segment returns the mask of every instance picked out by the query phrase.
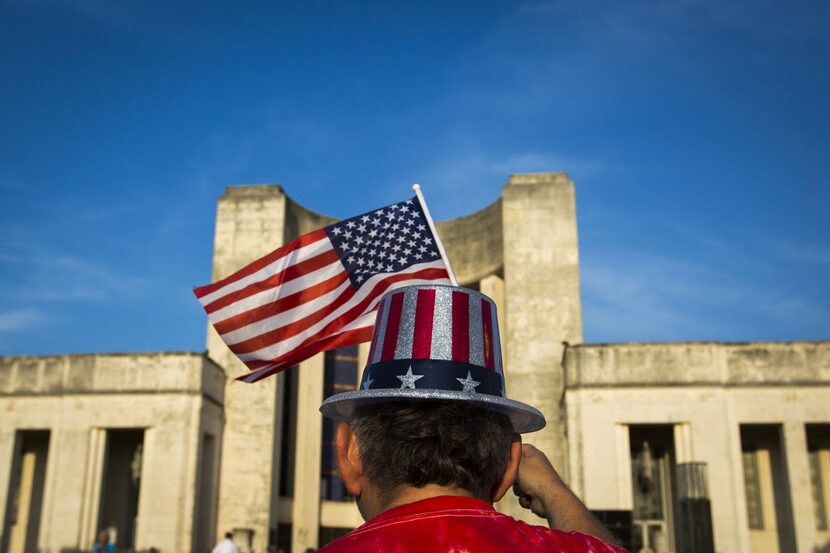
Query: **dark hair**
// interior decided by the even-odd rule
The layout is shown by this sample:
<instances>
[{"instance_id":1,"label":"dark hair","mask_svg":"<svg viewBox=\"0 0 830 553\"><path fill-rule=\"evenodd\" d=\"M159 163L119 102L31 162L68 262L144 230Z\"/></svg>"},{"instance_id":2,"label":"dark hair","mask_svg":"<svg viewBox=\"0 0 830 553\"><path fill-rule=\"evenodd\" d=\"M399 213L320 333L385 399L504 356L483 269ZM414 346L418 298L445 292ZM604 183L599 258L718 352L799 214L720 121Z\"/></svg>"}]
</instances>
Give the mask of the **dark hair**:
<instances>
[{"instance_id":1,"label":"dark hair","mask_svg":"<svg viewBox=\"0 0 830 553\"><path fill-rule=\"evenodd\" d=\"M385 495L401 484L408 484L419 488L429 484L459 487L486 501L490 501L493 488L504 474L509 460L511 442L515 433L506 415L457 401L404 401L393 403L385 402L361 406L356 409L350 423L357 437L360 457L368 478Z\"/></svg>"},{"instance_id":2,"label":"dark hair","mask_svg":"<svg viewBox=\"0 0 830 553\"><path fill-rule=\"evenodd\" d=\"M233 537L233 533L229 531L225 533L225 538L228 539L232 539Z\"/></svg>"}]
</instances>

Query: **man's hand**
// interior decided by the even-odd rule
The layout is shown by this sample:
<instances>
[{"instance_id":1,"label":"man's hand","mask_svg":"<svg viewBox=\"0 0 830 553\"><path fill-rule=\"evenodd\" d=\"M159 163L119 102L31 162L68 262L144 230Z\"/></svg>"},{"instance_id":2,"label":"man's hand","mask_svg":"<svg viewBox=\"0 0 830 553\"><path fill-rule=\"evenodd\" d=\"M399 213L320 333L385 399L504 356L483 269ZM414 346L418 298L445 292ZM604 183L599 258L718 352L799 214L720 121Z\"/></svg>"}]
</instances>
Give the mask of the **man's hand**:
<instances>
[{"instance_id":1,"label":"man's hand","mask_svg":"<svg viewBox=\"0 0 830 553\"><path fill-rule=\"evenodd\" d=\"M523 444L518 474L513 488L521 506L529 509L538 516L547 519L550 528L570 532L575 531L596 537L608 543L615 544L617 540L590 512L587 508L568 488L545 455L532 445Z\"/></svg>"},{"instance_id":2,"label":"man's hand","mask_svg":"<svg viewBox=\"0 0 830 553\"><path fill-rule=\"evenodd\" d=\"M550 504L555 496L556 488L561 488L565 486L555 469L545 455L531 444L523 444L521 458L518 475L513 487L514 493L518 496L520 505L525 508L530 509L534 514L548 520L553 528L553 521L550 517Z\"/></svg>"}]
</instances>

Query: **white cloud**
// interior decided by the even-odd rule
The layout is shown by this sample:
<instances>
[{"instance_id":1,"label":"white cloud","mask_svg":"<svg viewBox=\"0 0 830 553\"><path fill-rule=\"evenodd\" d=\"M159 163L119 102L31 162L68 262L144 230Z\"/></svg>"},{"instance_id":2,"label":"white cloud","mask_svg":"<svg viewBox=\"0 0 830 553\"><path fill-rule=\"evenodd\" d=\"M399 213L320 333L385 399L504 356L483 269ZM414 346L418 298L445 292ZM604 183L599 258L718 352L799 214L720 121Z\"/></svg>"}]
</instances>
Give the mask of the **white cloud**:
<instances>
[{"instance_id":1,"label":"white cloud","mask_svg":"<svg viewBox=\"0 0 830 553\"><path fill-rule=\"evenodd\" d=\"M43 322L44 318L40 312L34 309L28 308L23 308L0 312L0 333L9 333L28 329Z\"/></svg>"},{"instance_id":2,"label":"white cloud","mask_svg":"<svg viewBox=\"0 0 830 553\"><path fill-rule=\"evenodd\" d=\"M23 244L19 242L15 244L17 252L0 254L0 264L6 276L0 279L0 297L17 301L101 301L118 296L133 296L146 292L149 287L143 278L123 275L102 263L64 254L56 254L44 251L32 244ZM4 244L6 250L13 249Z\"/></svg>"},{"instance_id":3,"label":"white cloud","mask_svg":"<svg viewBox=\"0 0 830 553\"><path fill-rule=\"evenodd\" d=\"M583 303L586 339L592 341L620 341L784 339L789 336L804 337L804 331L816 333L830 327L830 310L824 301L810 296L809 292L777 283L773 277L775 266L753 258L752 253L711 246L701 259L680 243L676 254L668 253L654 254L618 245L584 259L581 268ZM772 328L779 335L757 336L760 328Z\"/></svg>"}]
</instances>

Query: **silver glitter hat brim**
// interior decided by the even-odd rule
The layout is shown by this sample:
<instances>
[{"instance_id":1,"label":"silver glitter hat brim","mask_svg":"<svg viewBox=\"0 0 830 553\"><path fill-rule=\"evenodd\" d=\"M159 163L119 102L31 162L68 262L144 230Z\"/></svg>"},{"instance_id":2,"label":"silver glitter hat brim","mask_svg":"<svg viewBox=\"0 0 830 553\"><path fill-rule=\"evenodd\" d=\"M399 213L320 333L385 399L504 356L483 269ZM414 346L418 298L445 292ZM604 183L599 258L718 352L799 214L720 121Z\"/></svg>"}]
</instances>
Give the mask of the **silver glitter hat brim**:
<instances>
[{"instance_id":1,"label":"silver glitter hat brim","mask_svg":"<svg viewBox=\"0 0 830 553\"><path fill-rule=\"evenodd\" d=\"M420 400L460 400L508 415L516 433L526 433L538 431L545 426L546 422L542 413L533 407L517 401L490 395L452 391L421 389L379 389L377 390L363 390L339 393L330 397L324 401L320 408L323 415L335 419L349 421L356 407L367 404L405 400L409 399Z\"/></svg>"}]
</instances>

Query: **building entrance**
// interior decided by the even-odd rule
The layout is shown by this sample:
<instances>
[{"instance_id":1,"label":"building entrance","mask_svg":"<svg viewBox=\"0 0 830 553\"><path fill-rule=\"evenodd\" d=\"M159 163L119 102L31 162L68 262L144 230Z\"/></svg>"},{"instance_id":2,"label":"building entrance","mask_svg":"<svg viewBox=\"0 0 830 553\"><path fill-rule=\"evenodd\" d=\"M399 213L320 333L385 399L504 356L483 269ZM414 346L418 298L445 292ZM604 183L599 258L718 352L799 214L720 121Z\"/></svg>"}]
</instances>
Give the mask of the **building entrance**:
<instances>
[{"instance_id":1,"label":"building entrance","mask_svg":"<svg viewBox=\"0 0 830 553\"><path fill-rule=\"evenodd\" d=\"M675 524L676 496L673 427L669 425L632 425L629 429L633 489L632 538L631 553L672 553L676 551Z\"/></svg>"},{"instance_id":2,"label":"building entrance","mask_svg":"<svg viewBox=\"0 0 830 553\"><path fill-rule=\"evenodd\" d=\"M16 435L15 448L12 462L8 501L3 529L0 551L11 553L23 553L39 550L38 544L49 441L49 431L18 431Z\"/></svg>"},{"instance_id":3,"label":"building entrance","mask_svg":"<svg viewBox=\"0 0 830 553\"><path fill-rule=\"evenodd\" d=\"M140 485L142 470L142 456L144 436L144 429L118 429L107 431L107 440L101 503L98 528L108 530L111 542L115 543L120 551L134 550Z\"/></svg>"}]
</instances>

